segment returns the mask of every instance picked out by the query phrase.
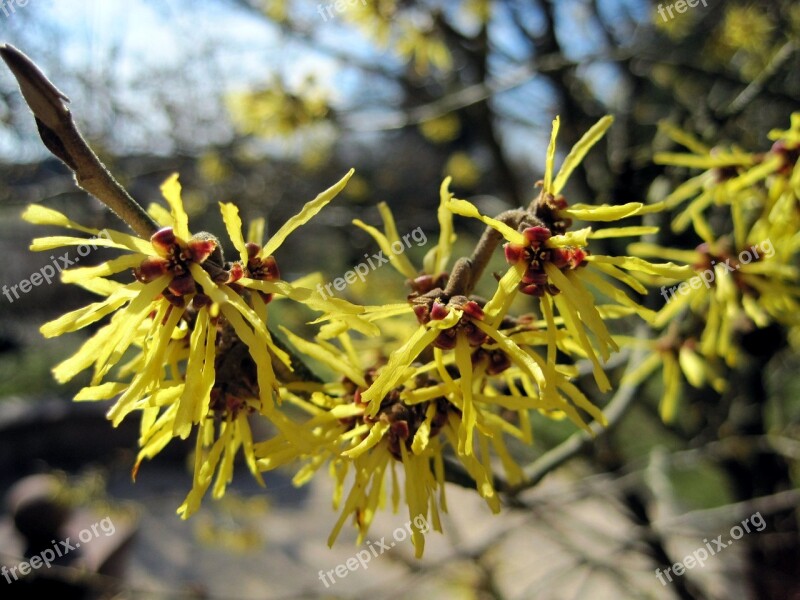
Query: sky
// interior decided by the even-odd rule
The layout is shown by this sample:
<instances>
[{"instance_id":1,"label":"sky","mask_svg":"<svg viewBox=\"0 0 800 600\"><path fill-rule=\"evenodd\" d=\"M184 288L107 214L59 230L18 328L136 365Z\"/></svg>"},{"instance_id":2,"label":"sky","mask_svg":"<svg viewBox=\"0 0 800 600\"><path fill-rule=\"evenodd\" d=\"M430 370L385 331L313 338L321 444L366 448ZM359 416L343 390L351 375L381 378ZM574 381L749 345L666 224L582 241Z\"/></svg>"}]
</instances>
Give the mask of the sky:
<instances>
[{"instance_id":1,"label":"sky","mask_svg":"<svg viewBox=\"0 0 800 600\"><path fill-rule=\"evenodd\" d=\"M168 153L192 147L192 139L173 140L164 104L188 113L211 141L221 141L230 130L222 106L212 101L224 92L251 88L266 83L274 71L295 86L311 74L331 94L334 105L347 109L359 107L362 78L352 70L344 69L333 59L286 38L273 25L236 6L235 0L31 0L8 17L0 16L0 41L16 44L42 66L59 88L71 98L74 113L83 119L85 133L103 140L118 151ZM343 15L335 14L333 19L323 19L318 12L319 2L293 2L314 34L325 43L369 60L376 52L366 40L345 29ZM582 0L559 0L555 7L565 30L559 33L567 41L566 56L577 60L596 50L601 41L585 17ZM539 124L546 137L552 116L547 109L552 90L539 77L492 99L511 110L531 104L546 108L523 116ZM37 160L45 156L32 122L16 115L24 130L21 138L0 127L0 159ZM599 62L584 69L598 96L611 105L620 91L613 66ZM633 18L647 20L646 3L635 0L600 0L601 9L610 13L624 6ZM513 56L523 42L504 32L511 29L500 18L493 25L498 40L503 40L504 50ZM520 154L542 144L540 137L524 138L513 126L507 132ZM16 86L8 73L0 69L0 91L7 92ZM169 72L181 74L177 85L169 86ZM60 63L55 67L39 58L57 56ZM443 1L443 8L454 5Z\"/></svg>"}]
</instances>

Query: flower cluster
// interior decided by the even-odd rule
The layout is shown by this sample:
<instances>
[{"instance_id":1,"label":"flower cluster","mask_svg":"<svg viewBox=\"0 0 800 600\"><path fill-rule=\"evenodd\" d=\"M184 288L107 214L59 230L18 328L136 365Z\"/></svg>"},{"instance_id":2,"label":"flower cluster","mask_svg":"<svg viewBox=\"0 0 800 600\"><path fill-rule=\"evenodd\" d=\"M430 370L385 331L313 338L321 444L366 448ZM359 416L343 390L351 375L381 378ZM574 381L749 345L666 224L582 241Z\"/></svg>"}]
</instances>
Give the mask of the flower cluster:
<instances>
[{"instance_id":1,"label":"flower cluster","mask_svg":"<svg viewBox=\"0 0 800 600\"><path fill-rule=\"evenodd\" d=\"M555 171L558 118L554 121L541 188L528 207L511 209L493 218L449 192L449 178L439 188L438 241L416 267L410 256L386 252L407 286L394 304L361 305L312 293L307 278L291 283L282 280L275 256L285 238L315 215L343 189L352 172L314 199L264 243L264 220L254 221L245 238L237 207L220 203L221 216L237 258L226 262L219 239L209 233L190 233L176 176L161 187L170 210L154 205L148 210L161 227L148 240L113 231L100 243L125 253L98 266L67 270L63 278L101 296L102 300L46 324L41 331L51 337L109 319L76 353L53 370L60 382L92 367L92 381L77 394L76 400L114 400L108 415L115 425L134 412L141 417L140 451L133 473L177 437L196 436L193 487L179 511L185 517L195 512L210 486L215 497L223 496L240 451L256 480L275 468L297 468L293 481L301 486L326 466L335 481L334 504L341 512L328 541L332 544L350 517L364 539L377 512L390 499L395 511L403 498L411 515L441 531L440 513L446 510L445 480L454 464L469 476L492 511L501 510L493 464L501 464L505 482L513 486L525 480L511 444L532 444L534 415L570 421L590 433L589 422L606 423L597 398L613 387L605 368L611 355L632 339L610 333L609 322L636 315L661 328L681 310L705 311L710 333L695 336L674 331L651 345L654 353L634 376L640 377L664 356L666 417L674 412L675 374L682 369L692 385L707 381L720 390L723 379L713 357L729 360L731 309L737 305L757 323L776 317L795 302L794 271L784 264L756 260L728 278L721 271L713 290L700 290L655 312L640 304L648 283L688 280L698 269L711 267L762 234L785 240L797 238L781 219L796 218L798 118L789 132L780 132L772 151L762 156L659 157L665 163L708 167L709 171L658 204L599 205L571 203L563 193L570 175L613 122L605 116L578 141ZM692 253L638 242L631 256L610 255L605 240L655 234L658 228L640 222L649 214L691 199L686 219L695 225L705 244ZM282 298L316 312L317 334L311 339L280 327L291 349L277 343L269 326L269 303ZM703 210L727 198L735 217L733 245L704 234ZM456 217L479 221L487 227L471 256L453 261ZM400 242L392 211L380 204L383 229L354 220L384 250ZM31 222L96 233L47 208L33 205L23 215ZM736 208L744 188L765 181L763 211L743 230L751 206ZM84 242L80 236L35 239L34 251ZM581 367L587 364L598 389L590 397L575 382ZM253 440L251 419L269 420L275 435L265 440ZM505 256L505 270L483 279L483 272L493 255ZM424 532L415 528L412 537L418 557L424 550ZM640 257L659 256L675 262L651 262ZM486 283L487 295L476 294L478 282ZM134 274L126 284L118 276L127 270Z\"/></svg>"},{"instance_id":2,"label":"flower cluster","mask_svg":"<svg viewBox=\"0 0 800 600\"><path fill-rule=\"evenodd\" d=\"M677 278L654 278L651 283L668 285L681 284L653 320L653 325L663 332L661 337L646 344L652 353L628 379L632 383L642 381L663 365L664 392L661 402L661 416L668 422L675 418L684 380L697 390L709 386L718 392L725 390L725 369L737 366L745 349L740 342L744 333L773 325L787 328L795 347L800 339L800 273L797 262L799 247L797 232L800 225L800 113L794 113L788 130L773 130L768 137L774 144L764 153L748 153L736 148L710 148L690 134L666 123L661 128L671 140L685 147L689 152L656 154L655 162L676 168L702 171L676 187L663 201L669 210L687 205L672 221L673 230L683 232L691 226L699 242L694 250L667 248L656 244L634 243L627 249L636 255L667 257L692 269L686 276ZM626 343L641 344L640 340L625 340Z\"/></svg>"},{"instance_id":3,"label":"flower cluster","mask_svg":"<svg viewBox=\"0 0 800 600\"><path fill-rule=\"evenodd\" d=\"M115 426L133 412L141 413L140 453L134 471L134 476L142 460L156 456L174 437L186 438L196 429L196 461L193 488L180 511L186 516L193 513L217 473L214 495L220 497L232 476L234 458L241 448L254 475L260 480L252 448L253 444L248 416L258 412L281 430L292 425L274 406L280 386L272 361L292 370L290 356L274 343L267 325L267 302L277 293L317 311L327 305L308 289L281 281L273 254L288 235L319 212L346 184L352 172L306 205L301 212L279 229L262 248L259 242L263 221L251 228L252 240L244 242L237 208L231 204L219 205L230 239L240 255L239 261L225 262L219 239L207 233L190 234L177 175L165 181L161 189L170 211L154 204L149 212L162 226L148 241L113 230L97 244L126 251L123 255L96 266L63 271L63 281L79 285L105 299L67 314L41 327L44 335L50 337L81 329L113 314L108 322L83 344L78 352L54 368L55 378L64 383L92 366L92 382L77 393L76 401L117 399L107 414ZM36 224L60 226L95 235L96 230L78 225L57 211L34 205L27 209L22 218ZM43 250L84 243L81 237L58 236L34 240L31 250ZM110 277L129 269L134 279L126 284ZM345 302L338 302L335 309L348 310Z\"/></svg>"}]
</instances>

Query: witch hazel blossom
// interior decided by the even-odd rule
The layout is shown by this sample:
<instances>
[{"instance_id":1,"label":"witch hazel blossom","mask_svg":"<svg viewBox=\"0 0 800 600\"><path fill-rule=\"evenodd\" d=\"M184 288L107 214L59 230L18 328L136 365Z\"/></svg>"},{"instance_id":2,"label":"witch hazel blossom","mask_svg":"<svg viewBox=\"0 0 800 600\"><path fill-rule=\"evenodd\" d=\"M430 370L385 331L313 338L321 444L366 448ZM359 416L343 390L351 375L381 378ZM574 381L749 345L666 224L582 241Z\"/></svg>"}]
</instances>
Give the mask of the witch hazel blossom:
<instances>
[{"instance_id":1,"label":"witch hazel blossom","mask_svg":"<svg viewBox=\"0 0 800 600\"><path fill-rule=\"evenodd\" d=\"M559 119L554 120L540 195L518 220L517 228L482 214L468 201L452 199L447 204L455 214L478 219L500 233L505 241L505 255L512 268L504 276L496 306L510 307L514 295L519 292L539 298L540 314L547 316L550 323L547 330L549 348L557 345L555 321L556 314L563 320L565 331L591 362L595 381L603 392L612 388L603 368L603 362L619 349L612 337L598 308L592 289L610 298L616 307L652 320L654 313L631 298L611 281L615 281L641 294L647 294L646 287L633 275L641 273L666 273L679 277L689 273L688 268L670 263L652 264L635 257L610 257L590 252L590 240L638 236L656 232L658 228L638 225L596 229L592 226L570 231L574 218L589 222L610 222L638 216L663 209L661 204L649 206L636 202L613 206L570 205L561 192L570 174L588 151L602 136L611 123L611 117L605 117L589 130L568 154L558 173L554 173L555 141L559 127Z\"/></svg>"},{"instance_id":2,"label":"witch hazel blossom","mask_svg":"<svg viewBox=\"0 0 800 600\"><path fill-rule=\"evenodd\" d=\"M560 290L554 285L548 281L545 265L549 263L561 271L572 270L585 265L587 252L579 248L569 247L565 248L557 247L548 248L547 243L553 235L549 229L539 226L525 228L522 233L529 245L518 245L510 242L504 245L505 258L509 264L523 264L526 270L520 283L520 291L526 294L534 296L541 296L546 293L553 295L558 294Z\"/></svg>"},{"instance_id":3,"label":"witch hazel blossom","mask_svg":"<svg viewBox=\"0 0 800 600\"><path fill-rule=\"evenodd\" d=\"M248 416L257 413L273 421L279 431L292 425L273 408L279 385L272 361L278 361L291 371L290 357L274 343L267 328L265 307L275 292L303 303L312 292L282 282L273 254L288 235L318 213L344 186L352 173L310 202L271 237L263 247L257 242L244 243L237 208L231 204L220 204L223 220L241 261L225 262L218 238L206 232L191 234L176 174L160 187L170 211L154 210L162 226L147 240L112 230L97 244L121 250L127 253L96 266L65 270L64 282L76 283L105 298L79 309L43 326L44 335L53 336L77 330L111 316L110 321L85 342L76 354L53 369L59 381L68 381L86 368L95 367L91 384L77 392L77 400L115 400L107 415L116 425L133 412L143 413L141 448L132 474L136 475L143 460L152 458L176 437L185 438L196 431L198 461L192 490L180 511L184 517L195 511L216 473L214 496L220 496L232 475L233 457L242 450L252 473L260 481L253 454ZM86 233L97 234L53 210L32 205L22 216L36 224L58 225ZM61 237L36 239L31 249L38 250L83 243L85 238ZM130 271L134 280L125 284L107 278ZM121 363L130 350L137 355L129 363ZM322 302L314 299L309 308L319 309Z\"/></svg>"},{"instance_id":4,"label":"witch hazel blossom","mask_svg":"<svg viewBox=\"0 0 800 600\"><path fill-rule=\"evenodd\" d=\"M109 322L55 371L65 380L93 366L94 380L75 399L114 401L108 416L116 424L134 412L143 418L134 475L175 438L196 437L193 486L178 512L184 519L196 511L206 494L221 498L232 479L237 455L260 484L263 471L300 463L294 482L302 486L326 463L335 481L334 501L341 513L328 540L333 544L347 519L353 518L363 539L390 489L395 512L402 496L412 515L422 515L433 530L442 531L440 512L446 511L444 452L452 452L493 512L500 511L500 496L493 483L492 463L498 459L510 486L524 481L524 473L509 451L506 438L532 443L531 410L551 418L566 418L589 433L588 419L604 425L605 414L573 383L574 365L559 362L560 356L590 360L600 390L611 388L602 364L618 347L605 325L606 316L653 316L617 285L646 293L635 273L682 276L689 267L651 263L638 258L607 256L590 249L591 240L651 234L656 228L639 225L572 229L573 220L610 223L661 209L635 202L612 207L570 204L561 192L570 174L612 123L607 116L594 125L569 153L556 174L554 164L558 118L554 121L541 192L527 209L517 209L505 221L482 215L473 204L453 197L446 178L439 190L438 241L417 267L404 253L393 253L389 260L410 289L402 303L364 307L317 293L313 277L294 283L283 281L275 254L287 237L313 217L342 190L353 171L307 204L264 242L264 219L254 220L245 238L237 206L220 202L220 215L237 257L226 261L218 238L206 232L191 234L176 176L161 187L170 210L152 208L161 228L145 239L112 231L105 245L128 252L99 266L69 270L63 277L105 298L43 327L49 336L73 331L110 316ZM473 295L474 260L451 262L455 239L454 216L477 219L500 234L508 269L497 277L488 299ZM310 341L281 326L281 331L296 353L277 345L268 326L271 303L281 297L319 313L320 334ZM357 220L353 223L373 237L383 251L404 245L388 205L379 204L383 231ZM93 232L44 209L30 209L30 220ZM270 421L276 433L267 441L254 441L250 421L259 417ZM541 318L509 312L517 296L532 298ZM300 355L336 374L323 380L308 371L295 371ZM426 531L412 527L411 536L417 556L423 555ZM76 243L70 237L36 241L36 250ZM396 345L375 352L374 338L389 333ZM134 278L127 284L108 278L129 270ZM599 307L594 293L610 298L610 303ZM404 472L402 485L395 470Z\"/></svg>"},{"instance_id":5,"label":"witch hazel blossom","mask_svg":"<svg viewBox=\"0 0 800 600\"><path fill-rule=\"evenodd\" d=\"M334 199L352 177L352 169L265 239L263 218L252 222L245 236L237 205L225 201L218 206L235 258L226 261L219 237L190 229L177 175L166 180L161 189L168 208L153 204L146 212L113 179L83 141L60 94L25 55L7 45L0 48L34 114L47 128L47 147L73 171L80 186L108 204L138 235L111 230L96 245L121 251L119 256L94 266L67 269L61 278L99 296L97 301L43 325L42 334L52 337L98 325L78 351L53 369L58 381L69 381L88 369L92 379L74 399L110 401L108 416L115 426L133 414L140 418L139 450L132 475L176 439L194 436L193 485L177 512L185 519L198 510L205 496L223 497L240 457L260 485L263 471L296 467L293 484L304 485L324 468L334 480L333 505L339 513L327 541L331 546L349 520L363 542L379 509L407 507L415 556L423 556L427 530L441 531L450 463L459 465L459 480L470 480L493 513L501 511L501 490L521 490L538 482L519 466L514 446L532 446L535 417L566 419L591 436L607 423L597 392L592 400L577 386L587 361L600 393L612 389L604 367L623 344L643 346L651 352L628 379L638 381L663 368L662 419L675 418L684 380L694 387L725 388L725 365L735 366L740 348L739 332L778 323L800 340L800 299L796 262L800 176L800 113L793 115L789 129L770 131L771 148L761 153L709 147L671 125L662 129L689 152L656 155L661 164L700 170L659 203L578 204L564 194L569 178L614 121L604 116L581 137L555 168L560 118L554 119L539 190L529 205L490 216L449 192L449 177L438 188L438 241L417 266L402 250L413 233L401 238L389 206L378 204L383 230L354 219L381 247L377 256L402 275L395 303L361 306L324 294L318 273L285 282L278 265L282 243ZM602 239L640 237L658 232L638 218L687 204L672 222L678 232L691 227L704 243L693 252L634 242L623 256L610 255ZM100 234L48 208L32 205L23 216L30 222L66 228L79 233L35 239L31 248L38 251L86 244L85 235ZM640 305L649 285L687 280L699 268L714 268L715 284L692 290L656 312ZM316 314L317 335L303 335L280 326L283 343L273 338L275 301ZM469 255L454 260L455 216L479 221L487 227ZM774 241L775 256L725 271L731 251L765 239ZM666 332L657 340L611 335L615 319L637 316ZM715 232L707 213L730 208L731 232ZM502 243L505 269L481 279ZM254 440L252 422L269 423L271 433L266 440ZM624 412L624 394L614 399L615 419ZM477 283L487 283L484 298L475 293ZM366 267L351 274L366 279Z\"/></svg>"}]
</instances>

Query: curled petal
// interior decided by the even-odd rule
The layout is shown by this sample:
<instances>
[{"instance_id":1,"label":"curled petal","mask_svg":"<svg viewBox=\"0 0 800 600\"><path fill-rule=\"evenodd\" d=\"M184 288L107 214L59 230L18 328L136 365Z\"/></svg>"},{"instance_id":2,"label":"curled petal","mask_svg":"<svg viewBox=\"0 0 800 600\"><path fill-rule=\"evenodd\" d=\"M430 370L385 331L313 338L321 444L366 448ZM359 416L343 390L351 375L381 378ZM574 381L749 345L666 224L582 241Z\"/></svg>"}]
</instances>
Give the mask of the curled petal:
<instances>
[{"instance_id":1,"label":"curled petal","mask_svg":"<svg viewBox=\"0 0 800 600\"><path fill-rule=\"evenodd\" d=\"M515 264L524 260L524 251L526 247L510 243L504 244L504 250L506 261L510 264Z\"/></svg>"},{"instance_id":2,"label":"curled petal","mask_svg":"<svg viewBox=\"0 0 800 600\"><path fill-rule=\"evenodd\" d=\"M228 279L225 283L229 284L237 281L244 276L244 271L240 263L237 262L232 264L231 268L229 270L229 275Z\"/></svg>"},{"instance_id":3,"label":"curled petal","mask_svg":"<svg viewBox=\"0 0 800 600\"><path fill-rule=\"evenodd\" d=\"M167 273L168 261L159 257L146 257L138 267L134 269L134 274L137 280L143 283L148 283Z\"/></svg>"},{"instance_id":4,"label":"curled petal","mask_svg":"<svg viewBox=\"0 0 800 600\"><path fill-rule=\"evenodd\" d=\"M430 320L439 320L444 319L447 315L449 311L446 305L437 300L433 302L432 307L430 311Z\"/></svg>"},{"instance_id":5,"label":"curled petal","mask_svg":"<svg viewBox=\"0 0 800 600\"><path fill-rule=\"evenodd\" d=\"M470 300L462 307L465 314L466 314L473 318L481 320L484 318L484 312L480 305L474 301Z\"/></svg>"},{"instance_id":6,"label":"curled petal","mask_svg":"<svg viewBox=\"0 0 800 600\"><path fill-rule=\"evenodd\" d=\"M268 281L272 281L280 279L280 272L278 267L277 262L274 257L270 255L262 259L262 269L264 269L266 275L265 278Z\"/></svg>"},{"instance_id":7,"label":"curled petal","mask_svg":"<svg viewBox=\"0 0 800 600\"><path fill-rule=\"evenodd\" d=\"M218 247L218 241L212 237L202 238L195 236L187 243L191 253L191 259L201 265Z\"/></svg>"},{"instance_id":8,"label":"curled petal","mask_svg":"<svg viewBox=\"0 0 800 600\"><path fill-rule=\"evenodd\" d=\"M413 311L415 314L419 323L421 324L425 324L430 321L430 313L429 309L426 305L422 304L418 304L413 306Z\"/></svg>"},{"instance_id":9,"label":"curled petal","mask_svg":"<svg viewBox=\"0 0 800 600\"><path fill-rule=\"evenodd\" d=\"M526 239L532 247L537 248L552 237L551 231L544 227L536 226L527 228L522 232Z\"/></svg>"},{"instance_id":10,"label":"curled petal","mask_svg":"<svg viewBox=\"0 0 800 600\"><path fill-rule=\"evenodd\" d=\"M170 255L177 242L177 240L172 227L164 227L153 234L150 239L151 243L153 247L159 255L165 257Z\"/></svg>"}]
</instances>

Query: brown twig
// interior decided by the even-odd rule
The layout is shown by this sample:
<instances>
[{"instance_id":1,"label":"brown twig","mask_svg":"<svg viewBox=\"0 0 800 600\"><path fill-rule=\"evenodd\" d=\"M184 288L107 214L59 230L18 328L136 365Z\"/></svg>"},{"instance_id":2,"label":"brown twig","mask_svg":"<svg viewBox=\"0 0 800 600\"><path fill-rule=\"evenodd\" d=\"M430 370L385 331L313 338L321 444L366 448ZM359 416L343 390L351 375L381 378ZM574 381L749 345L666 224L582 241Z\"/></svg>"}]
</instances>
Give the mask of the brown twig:
<instances>
[{"instance_id":1,"label":"brown twig","mask_svg":"<svg viewBox=\"0 0 800 600\"><path fill-rule=\"evenodd\" d=\"M491 227L487 226L469 258L463 257L456 262L452 270L445 288L444 293L448 298L457 295L469 296L472 292L496 249L498 244L502 238L501 234ZM516 229L528 213L524 210L519 208L505 211L494 218L515 229Z\"/></svg>"},{"instance_id":2,"label":"brown twig","mask_svg":"<svg viewBox=\"0 0 800 600\"><path fill-rule=\"evenodd\" d=\"M11 45L0 45L0 54L17 80L23 97L33 113L41 139L48 150L67 165L73 172L78 186L102 202L142 238L149 238L158 228L157 224L114 178L85 141L74 122L70 111L65 104L70 100L51 83L34 62L23 53Z\"/></svg>"}]
</instances>

